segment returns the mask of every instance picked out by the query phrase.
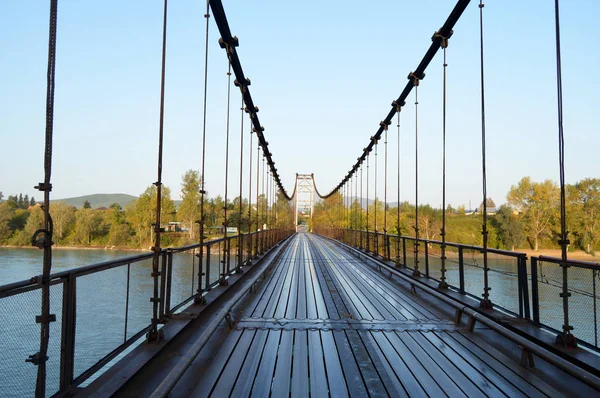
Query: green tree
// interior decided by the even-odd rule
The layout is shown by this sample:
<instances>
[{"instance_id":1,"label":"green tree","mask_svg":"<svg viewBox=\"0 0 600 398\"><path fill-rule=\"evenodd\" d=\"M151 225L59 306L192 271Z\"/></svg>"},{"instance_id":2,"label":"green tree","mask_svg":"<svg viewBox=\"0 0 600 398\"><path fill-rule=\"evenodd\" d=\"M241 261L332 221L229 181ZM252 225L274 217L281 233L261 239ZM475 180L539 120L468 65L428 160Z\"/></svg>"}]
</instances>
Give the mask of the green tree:
<instances>
[{"instance_id":1,"label":"green tree","mask_svg":"<svg viewBox=\"0 0 600 398\"><path fill-rule=\"evenodd\" d=\"M78 243L86 245L91 245L94 234L98 229L102 221L101 214L89 208L81 208L83 209L78 209L75 215L75 238Z\"/></svg>"},{"instance_id":2,"label":"green tree","mask_svg":"<svg viewBox=\"0 0 600 398\"><path fill-rule=\"evenodd\" d=\"M50 207L50 213L53 221L54 229L54 238L57 243L68 235L75 225L75 215L77 210L75 207L59 201L60 202L53 203Z\"/></svg>"},{"instance_id":3,"label":"green tree","mask_svg":"<svg viewBox=\"0 0 600 398\"><path fill-rule=\"evenodd\" d=\"M87 200L85 200L83 206L84 209L91 209L91 203Z\"/></svg>"},{"instance_id":4,"label":"green tree","mask_svg":"<svg viewBox=\"0 0 600 398\"><path fill-rule=\"evenodd\" d=\"M508 203L519 212L522 218L527 235L533 242L533 247L535 251L539 250L539 242L542 237L549 234L551 231L552 224L557 215L557 210L559 206L559 193L557 185L550 180L539 183L531 181L530 177L524 177L516 186L512 185L507 197Z\"/></svg>"},{"instance_id":5,"label":"green tree","mask_svg":"<svg viewBox=\"0 0 600 398\"><path fill-rule=\"evenodd\" d=\"M10 227L10 222L14 215L15 209L12 207L10 202L2 202L0 205L0 244L6 243L10 238L13 232L13 231Z\"/></svg>"},{"instance_id":6,"label":"green tree","mask_svg":"<svg viewBox=\"0 0 600 398\"><path fill-rule=\"evenodd\" d=\"M515 247L520 247L522 244L525 238L523 227L518 218L514 213L513 209L506 205L501 205L495 217L495 225L498 230L499 239L505 248L515 251Z\"/></svg>"},{"instance_id":7,"label":"green tree","mask_svg":"<svg viewBox=\"0 0 600 398\"><path fill-rule=\"evenodd\" d=\"M33 196L32 196L30 200L29 206L30 204L30 206L34 206L36 205L36 201Z\"/></svg>"},{"instance_id":8,"label":"green tree","mask_svg":"<svg viewBox=\"0 0 600 398\"><path fill-rule=\"evenodd\" d=\"M593 252L593 248L597 247L600 242L600 179L596 178L587 178L572 186L568 186L568 202L567 215L569 223L569 229L573 234L577 244L579 247L589 253Z\"/></svg>"},{"instance_id":9,"label":"green tree","mask_svg":"<svg viewBox=\"0 0 600 398\"><path fill-rule=\"evenodd\" d=\"M131 202L126 211L126 216L127 220L135 231L138 245L142 247L144 243L149 243L152 237L151 229L156 217L157 195L157 187L153 185L146 189L142 195L135 201ZM161 224L164 225L173 220L175 212L175 206L171 196L170 189L164 186L161 191Z\"/></svg>"},{"instance_id":10,"label":"green tree","mask_svg":"<svg viewBox=\"0 0 600 398\"><path fill-rule=\"evenodd\" d=\"M198 171L194 170L189 170L182 176L181 193L182 202L180 205L177 214L178 220L181 221L184 227L188 228L190 239L195 240L197 237L195 226L195 222L200 219L200 204L201 196L200 192L201 186L201 178Z\"/></svg>"}]
</instances>

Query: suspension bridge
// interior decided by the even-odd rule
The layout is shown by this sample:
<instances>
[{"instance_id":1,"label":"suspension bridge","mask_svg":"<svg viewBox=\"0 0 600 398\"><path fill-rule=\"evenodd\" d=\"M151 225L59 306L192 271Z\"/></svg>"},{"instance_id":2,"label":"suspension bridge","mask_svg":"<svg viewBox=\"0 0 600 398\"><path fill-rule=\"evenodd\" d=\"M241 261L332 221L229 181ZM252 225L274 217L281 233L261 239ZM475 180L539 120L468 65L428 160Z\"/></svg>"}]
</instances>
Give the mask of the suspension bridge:
<instances>
[{"instance_id":1,"label":"suspension bridge","mask_svg":"<svg viewBox=\"0 0 600 398\"><path fill-rule=\"evenodd\" d=\"M251 93L251 84L237 52L239 40L231 31L221 0L207 1L201 176L214 171L206 166L206 137L209 24L216 24L228 66L226 148L223 173L225 191L221 238L206 239L205 178L201 181L197 243L181 247L164 246L161 222L165 80L168 3L164 1L158 153L152 248L150 252L60 272L52 272L53 223L50 212L58 3L51 0L46 107L45 178L36 187L44 196L44 225L30 239L43 253L42 275L0 287L0 305L15 312L3 314L5 322L17 316L21 303L34 297L39 310L6 333L18 334L21 328L36 328L40 337L17 348L4 344L2 358L16 374L0 377L0 396L244 396L376 396L552 396L597 396L600 391L600 367L596 281L600 264L569 260L566 219L559 8L555 2L558 104L559 176L561 192L561 258L536 256L490 248L488 242L485 99L483 3L459 0L431 39L431 43L377 129L338 184L329 192L318 191L318 174L297 173L293 191L285 190ZM479 7L481 110L481 171L482 183L481 246L446 241L446 215L443 211L440 240L424 239L419 228L418 88L435 56L443 56L442 209L446 209L446 52L456 24L468 7ZM404 109L414 97L415 168L414 233L400 234L401 205L393 219L388 213L369 215L369 197L376 210L383 179L383 206L400 197L400 153L401 117L409 117ZM124 310L102 324L81 323L90 300L89 282L101 291L103 278L109 274L117 278ZM230 144L230 107L238 90L243 111L238 164ZM246 229L232 223L230 170L239 165L239 190L233 194L248 200L247 211L240 205L237 220L247 220ZM397 133L397 165L388 161L393 131ZM326 222L314 224L317 201ZM397 192L388 192L388 180L398 178ZM309 226L300 225L299 214L309 217ZM238 227L232 235L227 227Z\"/></svg>"}]
</instances>

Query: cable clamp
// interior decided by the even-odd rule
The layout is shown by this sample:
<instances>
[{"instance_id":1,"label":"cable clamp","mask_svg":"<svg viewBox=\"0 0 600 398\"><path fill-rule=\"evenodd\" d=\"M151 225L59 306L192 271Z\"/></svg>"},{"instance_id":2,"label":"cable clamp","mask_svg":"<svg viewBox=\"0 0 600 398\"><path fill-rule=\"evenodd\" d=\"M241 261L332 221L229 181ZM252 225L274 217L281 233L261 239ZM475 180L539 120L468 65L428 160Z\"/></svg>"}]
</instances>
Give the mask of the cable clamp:
<instances>
[{"instance_id":1,"label":"cable clamp","mask_svg":"<svg viewBox=\"0 0 600 398\"><path fill-rule=\"evenodd\" d=\"M251 85L251 82L249 78L245 78L245 80L241 82L240 83L237 79L235 80L234 81L234 85L237 87L242 87L244 88Z\"/></svg>"},{"instance_id":2,"label":"cable clamp","mask_svg":"<svg viewBox=\"0 0 600 398\"><path fill-rule=\"evenodd\" d=\"M388 121L387 122L385 121L382 121L381 120L380 125L383 129L387 131L388 130L388 126L392 123Z\"/></svg>"},{"instance_id":3,"label":"cable clamp","mask_svg":"<svg viewBox=\"0 0 600 398\"><path fill-rule=\"evenodd\" d=\"M399 104L397 100L394 100L391 105L395 108L397 112L400 112L402 108L405 104L405 101L403 101L400 103Z\"/></svg>"},{"instance_id":4,"label":"cable clamp","mask_svg":"<svg viewBox=\"0 0 600 398\"><path fill-rule=\"evenodd\" d=\"M240 46L239 45L239 41L237 37L238 36L233 36L228 42L226 41L221 37L218 42L219 42L220 47L227 50L227 52L231 52L232 48Z\"/></svg>"},{"instance_id":5,"label":"cable clamp","mask_svg":"<svg viewBox=\"0 0 600 398\"><path fill-rule=\"evenodd\" d=\"M46 315L40 315L35 317L36 323L45 323L56 322L56 315L54 314L50 314Z\"/></svg>"},{"instance_id":6,"label":"cable clamp","mask_svg":"<svg viewBox=\"0 0 600 398\"><path fill-rule=\"evenodd\" d=\"M415 74L414 72L410 72L408 76L408 79L411 80L414 86L419 86L419 83L425 76L424 72L420 77Z\"/></svg>"},{"instance_id":7,"label":"cable clamp","mask_svg":"<svg viewBox=\"0 0 600 398\"><path fill-rule=\"evenodd\" d=\"M37 186L34 186L34 189L36 189L40 191L48 191L48 192L52 191L52 185L51 183L45 184L44 182L40 182Z\"/></svg>"},{"instance_id":8,"label":"cable clamp","mask_svg":"<svg viewBox=\"0 0 600 398\"><path fill-rule=\"evenodd\" d=\"M39 352L38 353L31 355L26 359L25 358L25 362L28 362L38 366L40 363L45 362L49 359L48 356L44 356L46 357L42 359Z\"/></svg>"},{"instance_id":9,"label":"cable clamp","mask_svg":"<svg viewBox=\"0 0 600 398\"><path fill-rule=\"evenodd\" d=\"M439 33L439 31L436 31L432 37L432 41L439 40L440 44L440 47L444 49L448 47L448 41L453 32L451 31L450 30L450 35L447 37L444 36Z\"/></svg>"}]
</instances>

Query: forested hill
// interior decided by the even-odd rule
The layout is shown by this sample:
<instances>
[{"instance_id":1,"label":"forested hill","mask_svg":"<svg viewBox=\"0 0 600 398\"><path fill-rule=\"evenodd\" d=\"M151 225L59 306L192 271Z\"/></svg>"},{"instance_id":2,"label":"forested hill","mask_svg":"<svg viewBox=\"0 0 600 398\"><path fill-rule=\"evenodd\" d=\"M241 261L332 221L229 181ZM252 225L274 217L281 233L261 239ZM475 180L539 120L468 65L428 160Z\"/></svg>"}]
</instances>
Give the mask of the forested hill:
<instances>
[{"instance_id":1,"label":"forested hill","mask_svg":"<svg viewBox=\"0 0 600 398\"><path fill-rule=\"evenodd\" d=\"M132 195L116 193L118 194L95 194L76 197L52 200L51 202L61 202L80 208L84 206L85 200L89 202L92 208L106 207L107 208L114 203L118 203L123 209L132 201L136 200L138 197Z\"/></svg>"}]
</instances>

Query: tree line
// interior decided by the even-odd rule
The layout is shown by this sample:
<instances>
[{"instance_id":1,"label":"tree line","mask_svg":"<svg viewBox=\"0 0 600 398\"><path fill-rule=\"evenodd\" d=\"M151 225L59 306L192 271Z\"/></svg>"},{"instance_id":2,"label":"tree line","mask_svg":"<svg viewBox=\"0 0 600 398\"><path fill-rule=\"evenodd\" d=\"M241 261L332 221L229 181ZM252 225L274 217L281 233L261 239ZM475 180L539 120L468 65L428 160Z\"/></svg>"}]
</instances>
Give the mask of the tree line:
<instances>
[{"instance_id":1,"label":"tree line","mask_svg":"<svg viewBox=\"0 0 600 398\"><path fill-rule=\"evenodd\" d=\"M87 203L80 209L62 202L53 202L50 207L50 212L53 222L53 241L60 246L112 246L120 248L146 248L152 245L152 233L157 201L157 186L151 185L136 199L123 208L116 202L108 208L93 208L93 204ZM282 195L277 195L272 202L264 195L259 195L257 203L249 204L248 200L238 197L225 203L223 198L219 195L212 197L206 194L204 202L205 224L205 236L223 234L224 211L227 206L227 226L237 228L244 232L265 228L280 228L293 226L293 208ZM161 191L161 227L165 227L171 222L179 222L176 233L163 233L161 243L165 246L178 246L198 242L201 194L200 195L201 178L197 170L189 170L182 176L181 191L182 202L177 209L171 195L171 190L165 186ZM42 207L34 202L26 207L21 205L17 196L10 196L0 204L0 245L28 246L35 231L43 226L44 214ZM252 215L248 217L248 206L252 206Z\"/></svg>"},{"instance_id":2,"label":"tree line","mask_svg":"<svg viewBox=\"0 0 600 398\"><path fill-rule=\"evenodd\" d=\"M517 248L538 250L542 248L554 249L559 247L558 242L560 234L560 190L557 184L550 180L539 182L532 181L530 177L524 177L515 185L511 186L506 198L507 203L496 209L492 199L487 198L486 205L490 214L487 223L489 247L511 250ZM567 185L565 191L567 221L570 243L569 250L582 250L591 254L600 247L600 178L586 178L574 184ZM359 229L365 229L367 225L367 210L356 200L348 206L341 195L334 196L315 204L312 226L323 228L337 227ZM415 206L406 202L399 203L400 220L398 224L398 207L390 207L377 198L368 206L368 224L370 230L386 231L391 234L398 234L414 237L415 215ZM474 245L481 245L482 214L483 206L482 202L475 214L467 214L463 205L455 209L450 205L446 210L446 241ZM439 240L442 226L442 210L434 208L427 204L419 206L419 214L418 225L421 239Z\"/></svg>"}]
</instances>

